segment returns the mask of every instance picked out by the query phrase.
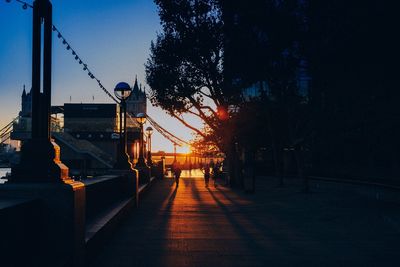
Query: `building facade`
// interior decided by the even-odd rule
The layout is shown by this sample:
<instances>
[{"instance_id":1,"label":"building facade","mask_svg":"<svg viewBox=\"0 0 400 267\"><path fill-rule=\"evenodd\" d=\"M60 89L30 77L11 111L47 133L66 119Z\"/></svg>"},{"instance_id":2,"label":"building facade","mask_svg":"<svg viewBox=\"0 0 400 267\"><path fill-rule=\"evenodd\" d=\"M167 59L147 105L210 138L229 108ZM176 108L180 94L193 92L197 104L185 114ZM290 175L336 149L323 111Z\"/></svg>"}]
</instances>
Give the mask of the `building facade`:
<instances>
[{"instance_id":1,"label":"building facade","mask_svg":"<svg viewBox=\"0 0 400 267\"><path fill-rule=\"evenodd\" d=\"M132 88L132 92L126 102L127 106L127 111L131 116L135 117L138 113L142 113L146 114L147 108L146 95L144 89L142 91L142 86L139 87L138 82L136 77L135 79L134 85Z\"/></svg>"}]
</instances>

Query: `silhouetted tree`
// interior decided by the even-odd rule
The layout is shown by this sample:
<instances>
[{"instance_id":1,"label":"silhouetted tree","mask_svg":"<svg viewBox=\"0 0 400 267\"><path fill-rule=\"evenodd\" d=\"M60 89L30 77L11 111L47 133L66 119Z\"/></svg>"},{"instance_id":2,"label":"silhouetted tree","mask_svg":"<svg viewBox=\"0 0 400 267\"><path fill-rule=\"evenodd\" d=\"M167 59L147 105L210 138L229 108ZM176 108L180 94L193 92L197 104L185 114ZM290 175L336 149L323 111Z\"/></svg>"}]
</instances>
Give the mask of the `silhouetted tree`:
<instances>
[{"instance_id":1,"label":"silhouetted tree","mask_svg":"<svg viewBox=\"0 0 400 267\"><path fill-rule=\"evenodd\" d=\"M243 147L256 149L262 146L272 148L277 175L282 176L285 148L294 148L299 175L305 172L304 147L311 151L314 174L325 175L358 176L378 175L393 176L400 168L398 157L400 129L397 82L398 43L394 37L397 23L396 10L392 4L374 1L316 0L256 0L249 2L242 1L218 0L157 0L163 31L152 45L150 57L146 65L147 79L152 89L151 100L207 140L215 143L223 152L235 151L236 143ZM182 114L192 114L202 119L210 129L206 133L188 124L183 118ZM255 97L247 97L244 88L259 84L260 94ZM311 76L311 81L305 92L299 82L303 76Z\"/></svg>"},{"instance_id":2,"label":"silhouetted tree","mask_svg":"<svg viewBox=\"0 0 400 267\"><path fill-rule=\"evenodd\" d=\"M151 47L151 55L146 65L147 81L151 88L151 101L165 110L208 141L212 141L225 153L233 155L236 142L249 149L255 149L267 143L273 147L276 170L281 173L283 147L293 145L299 138L298 115L302 114L298 109L304 101L303 97L298 94L297 80L300 61L298 38L301 5L295 0L282 1L256 0L250 4L242 1L212 0L194 1L165 1L157 0L163 31ZM182 114L191 114L199 117L206 123L209 129L208 134L190 125L183 119ZM244 88L255 83L263 84L267 81L268 88L262 88L260 96L246 101L246 95L242 93ZM239 110L239 114L232 114L229 108L230 104ZM252 138L256 135L264 138Z\"/></svg>"},{"instance_id":3,"label":"silhouetted tree","mask_svg":"<svg viewBox=\"0 0 400 267\"><path fill-rule=\"evenodd\" d=\"M216 107L225 107L227 102L222 87L223 78L222 74L223 40L221 14L216 2L211 0L206 1L194 0L187 1L173 0L156 0L155 2L159 7L159 11L163 32L157 35L157 39L151 46L151 54L146 65L147 82L151 88L150 99L154 105L159 106L164 109L171 115L201 136L206 137L206 134L199 129L191 125L183 118L182 114L188 114L196 116L206 123L209 128L215 133L213 142L221 149L223 149L220 136L218 136L221 126Z\"/></svg>"}]
</instances>

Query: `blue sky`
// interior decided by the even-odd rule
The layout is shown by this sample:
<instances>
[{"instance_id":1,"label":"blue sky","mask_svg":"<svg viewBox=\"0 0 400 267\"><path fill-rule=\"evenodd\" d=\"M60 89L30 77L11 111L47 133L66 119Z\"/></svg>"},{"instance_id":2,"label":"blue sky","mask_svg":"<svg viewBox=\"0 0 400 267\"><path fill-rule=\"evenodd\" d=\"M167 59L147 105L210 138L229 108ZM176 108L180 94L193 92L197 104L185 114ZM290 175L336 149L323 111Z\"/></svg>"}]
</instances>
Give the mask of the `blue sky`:
<instances>
[{"instance_id":1,"label":"blue sky","mask_svg":"<svg viewBox=\"0 0 400 267\"><path fill-rule=\"evenodd\" d=\"M101 81L105 87L111 91L119 81L125 81L132 84L136 73L140 82L145 83L144 64L147 59L151 42L161 30L156 6L152 0L98 0L94 1L72 0L53 0L53 23ZM30 8L23 10L21 5L14 0L10 3L0 0L0 128L17 115L20 108L20 97L24 83L27 88L31 88L31 72L32 12ZM53 35L53 86L52 105L59 105L69 101L71 96L73 103L88 102L100 102L112 102L99 88L96 82L89 78L87 74L60 42L56 35ZM190 131L185 128L178 122L166 115L164 111L149 106L148 113L163 126L180 137L187 140L191 138ZM171 151L173 146L159 134L154 134L153 149Z\"/></svg>"}]
</instances>

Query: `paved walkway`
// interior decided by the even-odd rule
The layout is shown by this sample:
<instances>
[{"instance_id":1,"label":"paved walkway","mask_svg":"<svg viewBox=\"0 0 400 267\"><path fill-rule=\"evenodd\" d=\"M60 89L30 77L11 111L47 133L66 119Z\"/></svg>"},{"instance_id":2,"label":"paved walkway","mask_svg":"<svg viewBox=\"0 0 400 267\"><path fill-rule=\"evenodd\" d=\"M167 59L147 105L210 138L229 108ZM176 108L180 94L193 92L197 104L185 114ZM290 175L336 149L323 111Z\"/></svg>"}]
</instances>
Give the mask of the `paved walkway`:
<instances>
[{"instance_id":1,"label":"paved walkway","mask_svg":"<svg viewBox=\"0 0 400 267\"><path fill-rule=\"evenodd\" d=\"M142 206L126 219L102 250L98 251L96 258L89 260L89 266L216 266L400 266L400 230L398 222L400 210L396 204L382 204L355 196L331 193L316 193L305 195L294 187L279 188L267 183L259 183L256 195L246 195L233 192L226 188L205 188L201 178L184 178L176 191L171 179L157 182L142 202Z\"/></svg>"}]
</instances>

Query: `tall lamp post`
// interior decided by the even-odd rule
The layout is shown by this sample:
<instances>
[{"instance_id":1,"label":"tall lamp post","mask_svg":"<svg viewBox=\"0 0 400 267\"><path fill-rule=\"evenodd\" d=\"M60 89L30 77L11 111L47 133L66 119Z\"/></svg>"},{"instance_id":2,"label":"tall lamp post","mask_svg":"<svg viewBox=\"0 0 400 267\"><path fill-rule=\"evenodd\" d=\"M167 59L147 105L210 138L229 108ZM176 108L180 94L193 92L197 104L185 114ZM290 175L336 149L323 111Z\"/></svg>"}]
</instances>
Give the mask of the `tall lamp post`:
<instances>
[{"instance_id":1,"label":"tall lamp post","mask_svg":"<svg viewBox=\"0 0 400 267\"><path fill-rule=\"evenodd\" d=\"M147 162L148 166L152 167L151 166L153 165L151 155L151 136L153 132L153 128L149 126L149 127L146 128L147 139L148 141L147 158Z\"/></svg>"},{"instance_id":2,"label":"tall lamp post","mask_svg":"<svg viewBox=\"0 0 400 267\"><path fill-rule=\"evenodd\" d=\"M192 150L190 145L189 147L189 155L188 153L189 161L189 165L188 166L190 171L192 168Z\"/></svg>"},{"instance_id":3,"label":"tall lamp post","mask_svg":"<svg viewBox=\"0 0 400 267\"><path fill-rule=\"evenodd\" d=\"M140 140L139 157L135 167L139 172L139 179L141 184L147 183L150 181L150 177L151 173L150 174L150 169L146 163L145 161L144 154L144 139L143 141L144 135L143 126L146 121L146 115L143 113L138 113L136 116L136 121L139 123L140 127Z\"/></svg>"},{"instance_id":4,"label":"tall lamp post","mask_svg":"<svg viewBox=\"0 0 400 267\"><path fill-rule=\"evenodd\" d=\"M177 144L175 142L174 145L174 159L173 164L175 164L177 160L177 155L176 148Z\"/></svg>"},{"instance_id":5,"label":"tall lamp post","mask_svg":"<svg viewBox=\"0 0 400 267\"><path fill-rule=\"evenodd\" d=\"M119 122L120 127L119 131L120 133L120 137L119 152L117 157L117 161L114 167L117 169L130 169L132 168L127 151L127 140L126 117L126 99L131 95L131 89L129 85L125 82L121 82L116 85L114 92L115 96L120 100L120 124Z\"/></svg>"},{"instance_id":6,"label":"tall lamp post","mask_svg":"<svg viewBox=\"0 0 400 267\"><path fill-rule=\"evenodd\" d=\"M139 157L136 166L142 167L143 166L147 167L144 156L144 145L143 134L144 136L143 126L146 121L146 115L143 113L138 113L136 116L136 120L139 124L140 125L140 129L139 150Z\"/></svg>"},{"instance_id":7,"label":"tall lamp post","mask_svg":"<svg viewBox=\"0 0 400 267\"><path fill-rule=\"evenodd\" d=\"M85 248L85 184L71 179L68 167L61 162L60 153L60 147L52 140L51 129L52 58L52 3L48 0L33 0L32 64L32 110L31 139L24 142L21 148L20 162L13 166L9 184L2 185L0 195L9 195L16 199L37 199L41 204L41 215L37 214L29 220L33 222L42 221L46 218L51 218L51 225L40 223L41 229L31 229L30 234L36 236L40 233L44 240L52 242L41 242L41 247L36 249L26 245L31 250L28 254L24 246L12 248L10 252L21 259L12 259L18 266L51 266L54 260L76 266L84 266L83 252ZM37 255L43 253L42 257L25 257L30 254ZM51 237L54 232L58 233L57 238ZM23 219L22 215L18 217L18 221ZM24 9L28 3L24 3Z\"/></svg>"}]
</instances>

